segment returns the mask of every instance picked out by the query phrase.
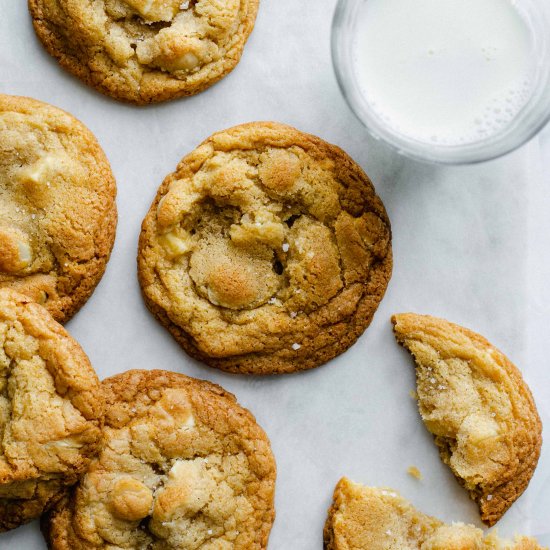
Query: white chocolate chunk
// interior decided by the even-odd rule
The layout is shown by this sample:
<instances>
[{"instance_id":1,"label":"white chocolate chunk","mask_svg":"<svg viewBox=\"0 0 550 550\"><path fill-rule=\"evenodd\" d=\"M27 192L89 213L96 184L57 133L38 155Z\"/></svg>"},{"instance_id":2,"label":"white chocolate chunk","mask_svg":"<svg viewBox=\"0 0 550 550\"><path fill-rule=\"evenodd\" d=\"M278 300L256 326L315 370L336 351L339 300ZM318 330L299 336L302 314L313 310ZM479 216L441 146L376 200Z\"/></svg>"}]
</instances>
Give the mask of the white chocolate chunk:
<instances>
[{"instance_id":1,"label":"white chocolate chunk","mask_svg":"<svg viewBox=\"0 0 550 550\"><path fill-rule=\"evenodd\" d=\"M145 19L150 22L171 21L181 9L181 0L124 0L128 5L134 9Z\"/></svg>"},{"instance_id":2,"label":"white chocolate chunk","mask_svg":"<svg viewBox=\"0 0 550 550\"><path fill-rule=\"evenodd\" d=\"M13 228L8 228L4 229L0 229L0 271L11 273L17 273L29 265L32 261L33 256L31 247L27 236L20 230Z\"/></svg>"},{"instance_id":3,"label":"white chocolate chunk","mask_svg":"<svg viewBox=\"0 0 550 550\"><path fill-rule=\"evenodd\" d=\"M19 176L23 182L38 184L42 184L44 185L48 183L52 176L58 169L58 159L53 156L50 155L42 157L33 164L28 166L20 172Z\"/></svg>"},{"instance_id":4,"label":"white chocolate chunk","mask_svg":"<svg viewBox=\"0 0 550 550\"><path fill-rule=\"evenodd\" d=\"M174 61L171 64L171 70L192 70L198 66L200 61L198 57L194 53L190 52L186 52Z\"/></svg>"},{"instance_id":5,"label":"white chocolate chunk","mask_svg":"<svg viewBox=\"0 0 550 550\"><path fill-rule=\"evenodd\" d=\"M180 256L186 253L191 251L192 248L191 243L189 238L182 237L177 235L173 232L168 232L160 237L159 239L162 245L168 254L171 258L175 258Z\"/></svg>"}]
</instances>

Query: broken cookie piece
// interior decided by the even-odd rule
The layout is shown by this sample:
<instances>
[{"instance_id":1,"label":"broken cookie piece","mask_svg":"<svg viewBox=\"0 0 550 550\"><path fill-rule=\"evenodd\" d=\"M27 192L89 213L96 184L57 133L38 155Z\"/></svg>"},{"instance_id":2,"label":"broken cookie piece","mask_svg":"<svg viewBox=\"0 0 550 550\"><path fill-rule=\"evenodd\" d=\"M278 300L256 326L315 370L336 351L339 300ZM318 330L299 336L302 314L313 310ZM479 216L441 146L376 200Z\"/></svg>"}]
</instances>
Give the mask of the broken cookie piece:
<instances>
[{"instance_id":1,"label":"broken cookie piece","mask_svg":"<svg viewBox=\"0 0 550 550\"><path fill-rule=\"evenodd\" d=\"M472 499L479 505L482 521L492 527L526 488L538 462L542 441L542 426L532 395L519 370L499 351L481 336L467 329L435 317L408 313L393 315L392 320L394 332L398 342L411 352L415 360L419 411L428 430L433 434L442 459L451 469L459 482L467 489Z\"/></svg>"},{"instance_id":2,"label":"broken cookie piece","mask_svg":"<svg viewBox=\"0 0 550 550\"><path fill-rule=\"evenodd\" d=\"M390 549L429 550L545 550L535 539L527 537L518 537L513 541L500 539L495 531L485 536L481 529L462 523L445 524L436 518L424 514L416 509L396 492L390 489L373 488L354 483L346 478L342 478L335 488L332 505L329 510L324 529L324 550L386 550Z\"/></svg>"}]
</instances>

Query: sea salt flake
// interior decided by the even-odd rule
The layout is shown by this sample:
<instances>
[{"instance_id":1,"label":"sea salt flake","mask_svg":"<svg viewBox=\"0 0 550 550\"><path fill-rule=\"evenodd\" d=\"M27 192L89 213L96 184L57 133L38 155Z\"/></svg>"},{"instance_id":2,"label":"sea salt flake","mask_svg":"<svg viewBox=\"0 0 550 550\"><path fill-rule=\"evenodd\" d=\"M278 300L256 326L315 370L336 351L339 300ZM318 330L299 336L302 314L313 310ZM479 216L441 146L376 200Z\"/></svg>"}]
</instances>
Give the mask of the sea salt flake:
<instances>
[{"instance_id":1,"label":"sea salt flake","mask_svg":"<svg viewBox=\"0 0 550 550\"><path fill-rule=\"evenodd\" d=\"M288 251L290 247L289 243L283 243L282 245L282 249L284 252L288 252Z\"/></svg>"},{"instance_id":2,"label":"sea salt flake","mask_svg":"<svg viewBox=\"0 0 550 550\"><path fill-rule=\"evenodd\" d=\"M292 345L292 349L296 351L297 350L301 348L301 345L297 343L293 343Z\"/></svg>"}]
</instances>

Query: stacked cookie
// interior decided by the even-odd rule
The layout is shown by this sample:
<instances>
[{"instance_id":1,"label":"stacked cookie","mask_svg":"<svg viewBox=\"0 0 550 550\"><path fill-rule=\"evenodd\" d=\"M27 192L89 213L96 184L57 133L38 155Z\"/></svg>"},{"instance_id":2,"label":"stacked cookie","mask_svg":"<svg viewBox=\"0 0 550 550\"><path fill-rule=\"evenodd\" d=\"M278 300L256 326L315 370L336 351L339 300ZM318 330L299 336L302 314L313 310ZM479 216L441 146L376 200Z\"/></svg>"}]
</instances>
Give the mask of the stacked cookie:
<instances>
[{"instance_id":1,"label":"stacked cookie","mask_svg":"<svg viewBox=\"0 0 550 550\"><path fill-rule=\"evenodd\" d=\"M101 446L101 433L104 411L104 399L98 378L81 348L44 308L23 295L9 289L0 289L0 405L2 444L0 450L0 531L11 529L37 516L61 498L66 488L77 481Z\"/></svg>"},{"instance_id":2,"label":"stacked cookie","mask_svg":"<svg viewBox=\"0 0 550 550\"><path fill-rule=\"evenodd\" d=\"M275 465L267 438L250 413L239 406L233 396L215 385L164 371L129 371L100 383L82 349L43 307L11 289L0 289L0 309L2 446L0 457L0 530L11 529L50 510L43 520L44 533L54 548L106 547L111 543L123 548L135 548L161 541L170 548L185 548L200 545L230 545L234 548L265 548L274 515L273 505ZM81 476L80 482L68 492Z\"/></svg>"}]
</instances>

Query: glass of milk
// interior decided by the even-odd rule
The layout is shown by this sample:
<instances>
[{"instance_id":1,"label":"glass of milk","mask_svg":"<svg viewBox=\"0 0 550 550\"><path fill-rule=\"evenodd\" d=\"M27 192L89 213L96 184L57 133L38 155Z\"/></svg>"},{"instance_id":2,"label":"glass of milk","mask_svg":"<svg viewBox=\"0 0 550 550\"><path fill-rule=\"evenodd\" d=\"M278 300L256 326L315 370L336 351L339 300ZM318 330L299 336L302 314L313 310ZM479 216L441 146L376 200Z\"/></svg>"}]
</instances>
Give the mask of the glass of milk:
<instances>
[{"instance_id":1,"label":"glass of milk","mask_svg":"<svg viewBox=\"0 0 550 550\"><path fill-rule=\"evenodd\" d=\"M332 52L335 71L344 96L355 113L373 135L388 142L405 155L434 162L458 164L479 162L500 156L522 145L539 131L550 118L550 0L339 0L333 21Z\"/></svg>"}]
</instances>

